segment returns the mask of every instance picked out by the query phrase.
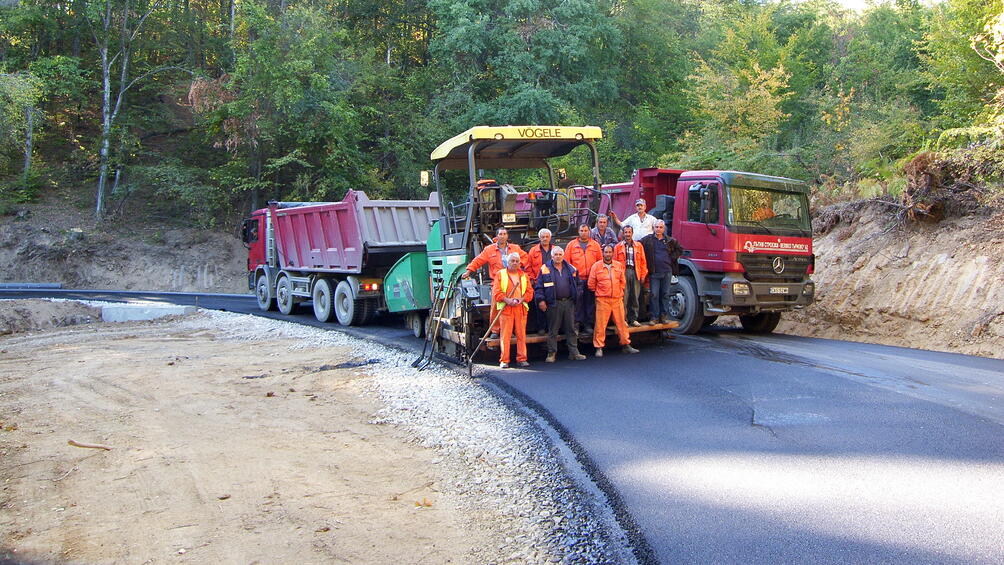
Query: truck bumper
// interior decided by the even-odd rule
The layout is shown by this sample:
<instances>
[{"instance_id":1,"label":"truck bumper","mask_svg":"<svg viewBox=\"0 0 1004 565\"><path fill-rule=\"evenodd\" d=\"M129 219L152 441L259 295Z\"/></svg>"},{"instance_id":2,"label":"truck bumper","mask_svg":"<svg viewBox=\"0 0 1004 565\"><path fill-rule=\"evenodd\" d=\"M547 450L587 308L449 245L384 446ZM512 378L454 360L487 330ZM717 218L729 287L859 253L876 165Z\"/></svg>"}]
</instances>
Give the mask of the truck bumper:
<instances>
[{"instance_id":1,"label":"truck bumper","mask_svg":"<svg viewBox=\"0 0 1004 565\"><path fill-rule=\"evenodd\" d=\"M727 306L737 313L744 312L779 311L803 308L814 301L815 293L815 283L809 278L796 282L753 282L748 280L740 274L727 274L722 280L722 305Z\"/></svg>"}]
</instances>

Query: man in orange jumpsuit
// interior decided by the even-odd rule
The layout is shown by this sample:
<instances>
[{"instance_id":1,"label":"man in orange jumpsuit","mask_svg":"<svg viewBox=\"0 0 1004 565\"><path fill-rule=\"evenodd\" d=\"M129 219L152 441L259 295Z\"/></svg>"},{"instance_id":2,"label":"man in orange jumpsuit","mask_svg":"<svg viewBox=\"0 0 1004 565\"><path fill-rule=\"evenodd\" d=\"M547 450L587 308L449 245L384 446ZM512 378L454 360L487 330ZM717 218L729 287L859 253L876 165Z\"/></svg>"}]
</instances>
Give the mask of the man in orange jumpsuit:
<instances>
[{"instance_id":1,"label":"man in orange jumpsuit","mask_svg":"<svg viewBox=\"0 0 1004 565\"><path fill-rule=\"evenodd\" d=\"M538 231L539 243L531 247L528 253L528 261L525 270L530 279L531 284L535 284L542 266L551 259L551 252L554 247L552 240L553 234L549 229L543 228ZM531 315L538 333L543 335L547 330L547 316L540 310L536 304L531 304Z\"/></svg>"},{"instance_id":2,"label":"man in orange jumpsuit","mask_svg":"<svg viewBox=\"0 0 1004 565\"><path fill-rule=\"evenodd\" d=\"M636 353L640 351L630 346L630 337L627 327L623 297L626 284L624 266L613 260L614 252L614 247L609 245L603 248L602 261L596 263L592 266L588 279L588 288L595 293L596 299L595 330L593 334L593 344L596 349L595 357L602 357L605 344L607 324L612 315L623 352L629 353Z\"/></svg>"},{"instance_id":3,"label":"man in orange jumpsuit","mask_svg":"<svg viewBox=\"0 0 1004 565\"><path fill-rule=\"evenodd\" d=\"M626 317L628 325L636 327L642 325L638 322L640 299L648 272L646 258L643 245L633 239L633 226L625 225L622 229L623 240L614 247L614 261L620 263L625 269L626 284L624 297Z\"/></svg>"},{"instance_id":4,"label":"man in orange jumpsuit","mask_svg":"<svg viewBox=\"0 0 1004 565\"><path fill-rule=\"evenodd\" d=\"M527 263L528 256L518 245L508 242L508 230L504 227L499 227L497 231L495 243L484 248L481 253L468 264L462 278L467 279L475 272L483 266L487 265L490 279L494 281L498 272L505 268L506 257L512 253L517 253L523 264ZM497 322L491 329L493 336L498 333L499 326Z\"/></svg>"},{"instance_id":5,"label":"man in orange jumpsuit","mask_svg":"<svg viewBox=\"0 0 1004 565\"><path fill-rule=\"evenodd\" d=\"M462 277L466 279L483 266L488 265L489 277L494 280L499 270L505 268L505 258L512 253L517 253L524 265L527 261L527 255L518 245L508 242L508 233L505 227L500 227L497 231L496 242L484 248L482 252L469 263Z\"/></svg>"},{"instance_id":6,"label":"man in orange jumpsuit","mask_svg":"<svg viewBox=\"0 0 1004 565\"><path fill-rule=\"evenodd\" d=\"M593 331L592 324L594 319L595 305L593 293L586 284L591 268L594 264L602 261L602 251L599 244L591 237L591 230L588 224L581 224L578 229L578 237L567 244L565 248L565 260L575 268L580 278L581 292L576 303L576 313L575 320L587 334Z\"/></svg>"},{"instance_id":7,"label":"man in orange jumpsuit","mask_svg":"<svg viewBox=\"0 0 1004 565\"><path fill-rule=\"evenodd\" d=\"M515 332L517 353L516 361L518 366L525 367L529 365L527 361L526 330L528 303L533 300L534 290L526 273L520 269L520 255L514 252L507 256L507 268L498 272L492 284L492 296L495 304L492 316L498 315L501 327L500 342L500 368L508 368L510 361L510 338Z\"/></svg>"}]
</instances>

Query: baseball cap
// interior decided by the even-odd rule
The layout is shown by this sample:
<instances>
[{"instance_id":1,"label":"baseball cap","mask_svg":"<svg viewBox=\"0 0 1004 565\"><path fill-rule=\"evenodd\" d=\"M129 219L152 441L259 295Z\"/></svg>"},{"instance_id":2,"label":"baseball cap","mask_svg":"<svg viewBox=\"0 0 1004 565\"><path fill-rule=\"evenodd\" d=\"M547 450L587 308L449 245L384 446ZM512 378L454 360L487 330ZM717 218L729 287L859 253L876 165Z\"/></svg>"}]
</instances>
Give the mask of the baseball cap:
<instances>
[{"instance_id":1,"label":"baseball cap","mask_svg":"<svg viewBox=\"0 0 1004 565\"><path fill-rule=\"evenodd\" d=\"M635 205L640 204L644 204L647 202L642 198L640 198L636 200Z\"/></svg>"}]
</instances>

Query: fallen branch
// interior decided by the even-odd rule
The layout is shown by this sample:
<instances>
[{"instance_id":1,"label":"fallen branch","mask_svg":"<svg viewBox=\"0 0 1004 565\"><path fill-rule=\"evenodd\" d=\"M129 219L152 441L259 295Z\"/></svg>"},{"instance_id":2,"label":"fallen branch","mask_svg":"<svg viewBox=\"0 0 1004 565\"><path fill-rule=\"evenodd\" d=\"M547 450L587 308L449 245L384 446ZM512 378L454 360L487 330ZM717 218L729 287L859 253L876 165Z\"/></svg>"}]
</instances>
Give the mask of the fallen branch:
<instances>
[{"instance_id":1,"label":"fallen branch","mask_svg":"<svg viewBox=\"0 0 1004 565\"><path fill-rule=\"evenodd\" d=\"M98 444L81 443L71 439L67 443L71 446L82 448L99 449L109 451L113 449L109 446Z\"/></svg>"}]
</instances>

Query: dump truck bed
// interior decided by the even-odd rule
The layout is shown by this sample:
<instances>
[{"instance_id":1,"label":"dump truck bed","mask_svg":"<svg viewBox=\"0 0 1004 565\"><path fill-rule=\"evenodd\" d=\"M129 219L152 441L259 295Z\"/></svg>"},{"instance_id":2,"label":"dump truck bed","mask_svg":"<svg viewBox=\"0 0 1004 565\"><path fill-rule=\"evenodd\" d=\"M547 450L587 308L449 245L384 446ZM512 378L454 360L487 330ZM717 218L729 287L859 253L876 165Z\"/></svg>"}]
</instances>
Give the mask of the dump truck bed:
<instances>
[{"instance_id":1,"label":"dump truck bed","mask_svg":"<svg viewBox=\"0 0 1004 565\"><path fill-rule=\"evenodd\" d=\"M297 271L360 274L374 267L388 266L406 253L424 250L432 222L439 218L438 193L431 193L428 200L370 200L364 192L350 190L341 202L315 203L271 203L270 207L273 223L278 262L282 268Z\"/></svg>"}]
</instances>

